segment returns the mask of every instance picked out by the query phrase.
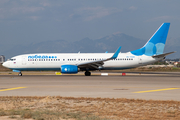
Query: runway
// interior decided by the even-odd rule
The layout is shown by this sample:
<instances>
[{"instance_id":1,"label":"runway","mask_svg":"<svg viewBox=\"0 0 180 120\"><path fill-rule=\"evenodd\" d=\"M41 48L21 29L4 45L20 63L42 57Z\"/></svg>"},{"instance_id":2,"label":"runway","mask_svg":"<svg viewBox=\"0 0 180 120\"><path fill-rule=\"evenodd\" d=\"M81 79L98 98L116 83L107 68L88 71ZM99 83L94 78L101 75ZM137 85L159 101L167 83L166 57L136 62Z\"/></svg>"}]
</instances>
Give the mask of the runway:
<instances>
[{"instance_id":1,"label":"runway","mask_svg":"<svg viewBox=\"0 0 180 120\"><path fill-rule=\"evenodd\" d=\"M98 98L96 97L107 98L127 98L131 99L162 100L175 100L180 101L180 73L173 73L149 74L151 73L145 75L136 73L136 75L129 75L125 76L117 75L104 76L96 75L92 76L74 75L64 75L60 76L52 75L26 75L22 76L12 75L0 75L0 96L54 96L77 97L91 97Z\"/></svg>"}]
</instances>

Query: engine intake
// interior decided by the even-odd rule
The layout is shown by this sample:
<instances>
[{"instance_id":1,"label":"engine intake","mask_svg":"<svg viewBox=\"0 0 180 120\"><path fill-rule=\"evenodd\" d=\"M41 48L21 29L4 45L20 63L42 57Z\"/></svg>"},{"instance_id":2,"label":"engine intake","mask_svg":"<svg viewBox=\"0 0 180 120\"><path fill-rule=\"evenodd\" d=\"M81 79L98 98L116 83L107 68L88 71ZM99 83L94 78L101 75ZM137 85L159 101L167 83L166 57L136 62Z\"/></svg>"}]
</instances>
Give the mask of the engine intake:
<instances>
[{"instance_id":1,"label":"engine intake","mask_svg":"<svg viewBox=\"0 0 180 120\"><path fill-rule=\"evenodd\" d=\"M61 73L68 74L74 73L78 73L78 67L75 65L62 65L61 68Z\"/></svg>"}]
</instances>

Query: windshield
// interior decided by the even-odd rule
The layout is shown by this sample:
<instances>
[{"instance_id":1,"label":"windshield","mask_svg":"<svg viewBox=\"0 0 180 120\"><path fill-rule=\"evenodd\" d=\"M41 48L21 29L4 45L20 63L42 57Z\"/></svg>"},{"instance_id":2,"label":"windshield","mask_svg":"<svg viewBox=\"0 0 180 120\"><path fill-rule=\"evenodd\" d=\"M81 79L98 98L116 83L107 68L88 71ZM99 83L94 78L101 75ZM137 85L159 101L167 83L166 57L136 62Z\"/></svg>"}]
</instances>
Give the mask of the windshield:
<instances>
[{"instance_id":1,"label":"windshield","mask_svg":"<svg viewBox=\"0 0 180 120\"><path fill-rule=\"evenodd\" d=\"M7 60L9 61L15 61L17 59L11 59L13 58L9 59Z\"/></svg>"}]
</instances>

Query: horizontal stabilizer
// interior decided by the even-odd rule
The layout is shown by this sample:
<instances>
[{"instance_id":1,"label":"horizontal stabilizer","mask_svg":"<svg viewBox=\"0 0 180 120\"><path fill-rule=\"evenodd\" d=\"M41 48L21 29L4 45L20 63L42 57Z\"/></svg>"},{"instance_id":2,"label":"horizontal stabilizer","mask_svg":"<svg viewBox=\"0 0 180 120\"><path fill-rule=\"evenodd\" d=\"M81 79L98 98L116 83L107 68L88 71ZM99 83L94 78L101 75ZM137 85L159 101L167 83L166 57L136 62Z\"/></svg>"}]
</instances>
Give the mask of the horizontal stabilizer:
<instances>
[{"instance_id":1,"label":"horizontal stabilizer","mask_svg":"<svg viewBox=\"0 0 180 120\"><path fill-rule=\"evenodd\" d=\"M154 58L159 58L164 57L168 55L176 52L176 51L172 52L166 53L163 54L151 56Z\"/></svg>"}]
</instances>

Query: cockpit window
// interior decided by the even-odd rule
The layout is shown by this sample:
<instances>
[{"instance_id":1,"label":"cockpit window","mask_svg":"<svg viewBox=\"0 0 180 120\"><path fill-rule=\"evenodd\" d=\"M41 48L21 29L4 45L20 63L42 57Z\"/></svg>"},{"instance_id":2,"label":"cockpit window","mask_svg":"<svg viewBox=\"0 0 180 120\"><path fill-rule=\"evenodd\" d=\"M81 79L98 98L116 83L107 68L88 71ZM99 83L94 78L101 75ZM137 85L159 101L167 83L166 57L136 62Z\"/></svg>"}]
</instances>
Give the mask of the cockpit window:
<instances>
[{"instance_id":1,"label":"cockpit window","mask_svg":"<svg viewBox=\"0 0 180 120\"><path fill-rule=\"evenodd\" d=\"M15 61L17 59L10 59L10 61Z\"/></svg>"}]
</instances>

